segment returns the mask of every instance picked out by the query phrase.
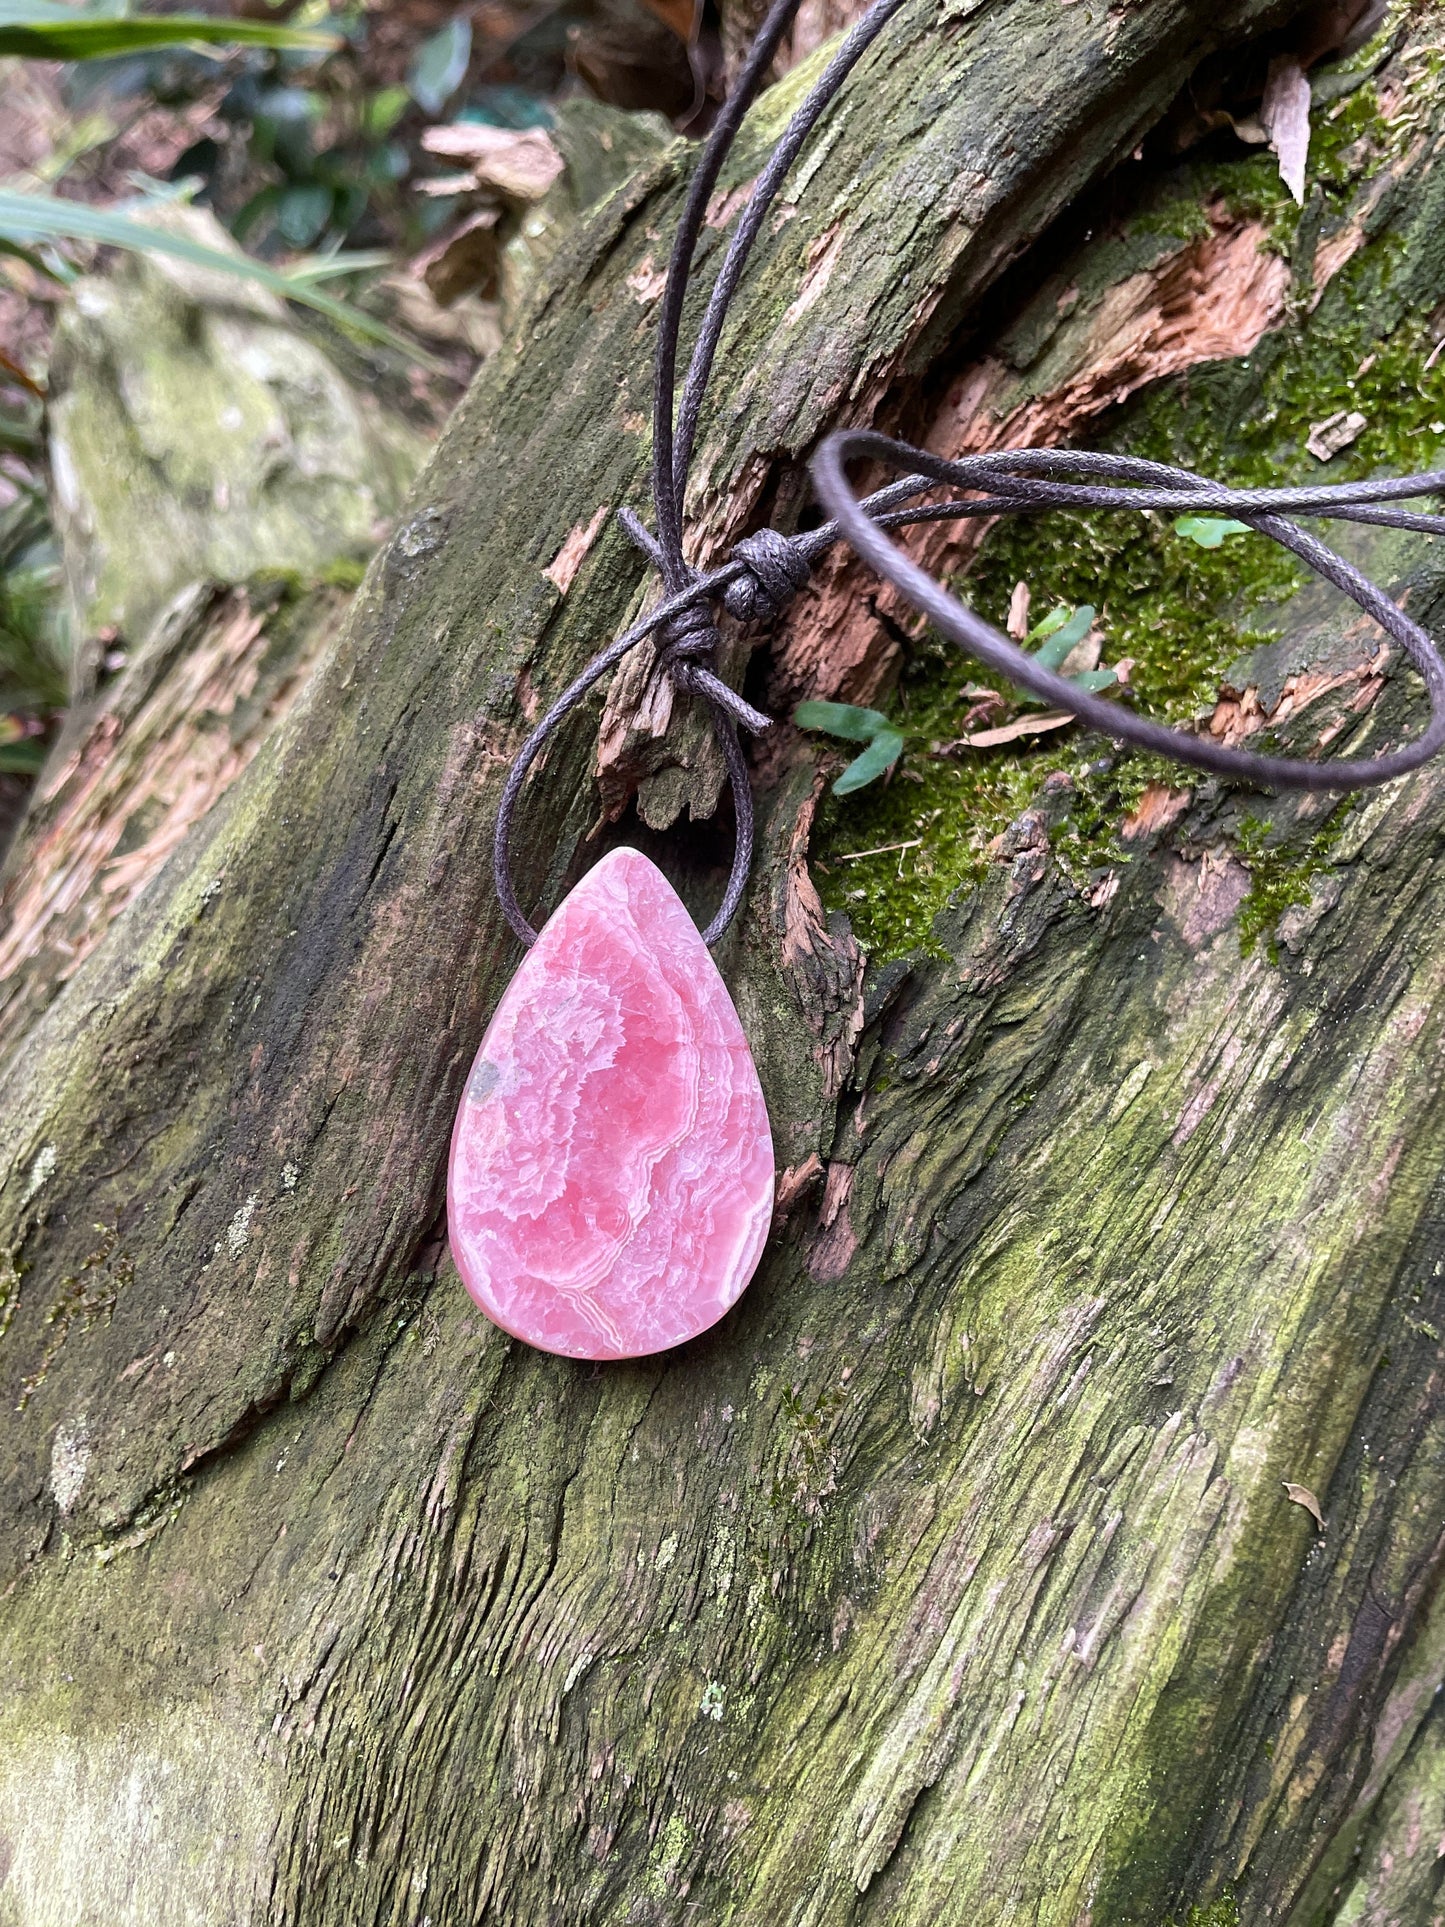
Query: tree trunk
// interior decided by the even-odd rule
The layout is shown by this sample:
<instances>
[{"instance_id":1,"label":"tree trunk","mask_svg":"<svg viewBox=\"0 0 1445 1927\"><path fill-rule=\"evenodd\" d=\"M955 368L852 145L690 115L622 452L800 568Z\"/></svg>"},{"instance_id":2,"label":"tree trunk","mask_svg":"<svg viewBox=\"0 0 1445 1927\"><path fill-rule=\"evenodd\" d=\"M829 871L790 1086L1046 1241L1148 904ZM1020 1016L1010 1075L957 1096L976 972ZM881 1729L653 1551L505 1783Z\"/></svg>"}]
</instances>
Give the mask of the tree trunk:
<instances>
[{"instance_id":1,"label":"tree trunk","mask_svg":"<svg viewBox=\"0 0 1445 1927\"><path fill-rule=\"evenodd\" d=\"M1417 1922L1433 1916L1442 1818L1440 1329L1445 1295L1438 769L1342 811L1193 786L1096 741L931 759L854 811L825 807L818 748L784 727L759 755L760 863L724 964L760 1065L783 1175L777 1231L753 1287L713 1334L669 1357L591 1370L514 1345L474 1312L445 1257L440 1204L448 1132L468 1063L517 950L492 902L487 851L501 777L531 715L638 606L645 574L609 511L644 501L651 318L692 149L677 143L577 221L446 433L340 631L257 752L123 911L86 922L87 953L51 1001L27 978L0 1081L0 1366L7 1419L0 1504L0 1923L339 1923L1124 1922ZM1377 75L1317 89L1315 187L1297 219L1268 158L1224 141L1174 154L1221 74L1263 69L1290 7L1257 0L1103 9L981 0L897 22L836 107L763 244L724 345L690 510L701 558L806 504L805 454L838 421L876 420L952 449L1082 434L1247 476L1320 471L1302 443L1318 420L1358 406L1361 466L1431 460L1445 392L1426 318L1444 295L1430 13L1404 19ZM1415 726L1419 691L1331 601L1245 550L1193 551L1164 526L999 530L969 589L1000 620L1011 588L1095 604L1142 700L1218 731L1355 754ZM846 559L824 570L751 670L778 715L801 694L894 700L919 719L954 708L966 666L939 662L899 608ZM615 696L603 729L604 799L643 785L623 833L658 853L701 918L719 891L728 829L706 819L718 783L701 732L653 693L644 728ZM524 798L523 901L548 906L596 854L598 711L566 730ZM719 193L693 315L738 204L807 73L763 98ZM1346 545L1429 620L1445 581L1418 541L1353 530ZM956 569L967 545L931 534L918 551Z\"/></svg>"}]
</instances>

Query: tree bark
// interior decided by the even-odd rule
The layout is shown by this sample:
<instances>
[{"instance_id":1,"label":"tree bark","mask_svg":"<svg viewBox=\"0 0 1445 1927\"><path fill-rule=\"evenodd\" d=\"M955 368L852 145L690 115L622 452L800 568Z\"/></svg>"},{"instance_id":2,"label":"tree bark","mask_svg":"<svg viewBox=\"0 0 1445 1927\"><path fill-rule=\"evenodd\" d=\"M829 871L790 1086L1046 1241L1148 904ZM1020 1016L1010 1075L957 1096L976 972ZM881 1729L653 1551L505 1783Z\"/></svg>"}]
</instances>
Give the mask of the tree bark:
<instances>
[{"instance_id":1,"label":"tree bark","mask_svg":"<svg viewBox=\"0 0 1445 1927\"><path fill-rule=\"evenodd\" d=\"M1440 1359L1445 965L1439 960L1438 770L1340 813L1180 787L1092 745L1029 791L973 868L915 876L921 947L858 936L817 897L809 845L842 877L850 819L817 829L819 752L786 729L760 757L761 859L725 966L761 1068L783 1174L779 1227L754 1286L718 1330L676 1355L593 1371L513 1345L472 1310L443 1251L446 1136L468 1063L517 950L492 904L487 849L502 774L529 720L648 592L639 560L602 510L644 502L651 318L692 148L677 143L577 222L446 434L340 631L262 746L46 1004L21 999L0 1081L0 1598L0 1923L934 1922L1145 1923L1199 1907L1292 1924L1425 1918L1440 1808ZM989 0L899 22L842 100L763 245L721 360L690 509L700 559L806 502L803 458L838 421L877 420L954 448L1096 431L1151 450L1166 419L1230 468L1252 460L1270 407L1286 466L1373 352L1405 397L1359 446L1386 461L1430 431L1423 318L1443 296L1428 17L1346 104L1311 203L1296 224L1258 161L1177 161L1144 141L1203 63L1292 15L1260 0L1103 10ZM1300 591L1202 726L1357 752L1411 726L1416 693L1322 597ZM901 611L844 560L821 573L755 670L773 695L872 696L928 655ZM701 918L717 895L728 838L707 816L717 777L688 718L623 730L619 698L603 740L612 804L643 781L631 835L659 853ZM526 796L523 899L548 905L595 854L597 711L564 732ZM807 69L757 108L720 194L691 312L697 313L732 218ZM1445 579L1409 541L1358 536L1352 549L1429 618ZM937 567L966 551L918 538ZM1192 675L1221 682L1202 639Z\"/></svg>"}]
</instances>

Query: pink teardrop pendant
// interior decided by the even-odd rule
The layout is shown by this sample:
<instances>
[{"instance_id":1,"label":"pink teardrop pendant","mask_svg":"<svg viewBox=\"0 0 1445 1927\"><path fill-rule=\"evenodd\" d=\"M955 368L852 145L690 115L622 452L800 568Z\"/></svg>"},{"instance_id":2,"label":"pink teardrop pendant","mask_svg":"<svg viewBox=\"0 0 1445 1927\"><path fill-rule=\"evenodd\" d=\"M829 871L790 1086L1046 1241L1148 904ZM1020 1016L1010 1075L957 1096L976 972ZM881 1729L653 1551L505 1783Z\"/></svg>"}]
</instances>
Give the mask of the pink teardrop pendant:
<instances>
[{"instance_id":1,"label":"pink teardrop pendant","mask_svg":"<svg viewBox=\"0 0 1445 1927\"><path fill-rule=\"evenodd\" d=\"M590 870L548 921L501 999L474 1062L454 1127L448 1177L449 1238L455 1264L473 1299L497 1325L534 1346L566 1356L602 1360L643 1356L681 1344L711 1327L741 1296L762 1254L772 1211L774 1160L766 1109L746 1037L721 976L684 905L657 868L638 851L619 847Z\"/></svg>"}]
</instances>

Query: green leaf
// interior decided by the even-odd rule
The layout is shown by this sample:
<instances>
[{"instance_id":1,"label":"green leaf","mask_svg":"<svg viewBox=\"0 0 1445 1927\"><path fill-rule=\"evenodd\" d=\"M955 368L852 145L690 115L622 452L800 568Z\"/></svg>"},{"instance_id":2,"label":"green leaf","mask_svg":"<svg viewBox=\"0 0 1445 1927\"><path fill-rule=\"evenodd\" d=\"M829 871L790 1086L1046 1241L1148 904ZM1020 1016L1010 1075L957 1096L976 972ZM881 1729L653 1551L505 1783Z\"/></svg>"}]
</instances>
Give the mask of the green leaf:
<instances>
[{"instance_id":1,"label":"green leaf","mask_svg":"<svg viewBox=\"0 0 1445 1927\"><path fill-rule=\"evenodd\" d=\"M1117 676L1113 669L1098 668L1093 670L1083 671L1070 676L1068 680L1071 684L1088 693L1097 693L1116 684Z\"/></svg>"},{"instance_id":2,"label":"green leaf","mask_svg":"<svg viewBox=\"0 0 1445 1927\"><path fill-rule=\"evenodd\" d=\"M336 35L263 22L190 15L111 17L77 13L74 8L46 0L0 0L0 55L72 61L128 54L158 47L185 44L253 45L276 49L331 50L341 43Z\"/></svg>"},{"instance_id":3,"label":"green leaf","mask_svg":"<svg viewBox=\"0 0 1445 1927\"><path fill-rule=\"evenodd\" d=\"M0 255L20 260L34 271L62 285L66 285L76 277L69 265L56 258L47 260L33 250L16 245L0 235Z\"/></svg>"},{"instance_id":4,"label":"green leaf","mask_svg":"<svg viewBox=\"0 0 1445 1927\"><path fill-rule=\"evenodd\" d=\"M335 252L303 257L289 264L285 271L285 278L290 286L313 285L324 280L377 271L391 265L394 258L388 249L339 250Z\"/></svg>"},{"instance_id":5,"label":"green leaf","mask_svg":"<svg viewBox=\"0 0 1445 1927\"><path fill-rule=\"evenodd\" d=\"M1176 519L1173 524L1174 532L1209 550L1218 549L1226 537L1250 532L1249 525L1233 519L1193 515L1185 515Z\"/></svg>"},{"instance_id":6,"label":"green leaf","mask_svg":"<svg viewBox=\"0 0 1445 1927\"><path fill-rule=\"evenodd\" d=\"M864 752L851 762L831 787L835 795L846 795L863 787L885 774L896 763L905 746L903 736L889 727L877 732Z\"/></svg>"},{"instance_id":7,"label":"green leaf","mask_svg":"<svg viewBox=\"0 0 1445 1927\"><path fill-rule=\"evenodd\" d=\"M1027 633L1025 640L1030 643L1038 643L1055 633L1064 623L1068 621L1073 613L1069 605L1062 604L1057 606Z\"/></svg>"},{"instance_id":8,"label":"green leaf","mask_svg":"<svg viewBox=\"0 0 1445 1927\"><path fill-rule=\"evenodd\" d=\"M284 189L276 208L276 228L289 246L299 248L309 247L323 231L332 213L334 198L331 187L315 183L305 183Z\"/></svg>"},{"instance_id":9,"label":"green leaf","mask_svg":"<svg viewBox=\"0 0 1445 1927\"><path fill-rule=\"evenodd\" d=\"M793 714L793 721L799 728L822 731L844 740L868 743L890 727L886 716L875 710L830 701L809 701L798 705Z\"/></svg>"},{"instance_id":10,"label":"green leaf","mask_svg":"<svg viewBox=\"0 0 1445 1927\"><path fill-rule=\"evenodd\" d=\"M1083 605L1073 611L1062 624L1052 629L1047 639L1033 654L1041 666L1057 672L1076 645L1089 634L1097 612L1091 605Z\"/></svg>"},{"instance_id":11,"label":"green leaf","mask_svg":"<svg viewBox=\"0 0 1445 1927\"><path fill-rule=\"evenodd\" d=\"M46 195L0 190L0 242L31 243L60 237L87 240L134 252L167 254L199 266L257 284L284 299L295 300L328 316L338 325L382 343L426 367L437 368L435 358L376 319L312 286L305 274L295 279L248 256L215 248L115 212Z\"/></svg>"},{"instance_id":12,"label":"green leaf","mask_svg":"<svg viewBox=\"0 0 1445 1927\"><path fill-rule=\"evenodd\" d=\"M365 102L361 117L363 131L370 138L379 140L388 135L410 105L410 94L404 86L396 85L383 88Z\"/></svg>"},{"instance_id":13,"label":"green leaf","mask_svg":"<svg viewBox=\"0 0 1445 1927\"><path fill-rule=\"evenodd\" d=\"M17 775L31 775L38 772L44 762L48 747L43 741L36 739L26 739L10 743L0 743L0 774Z\"/></svg>"},{"instance_id":14,"label":"green leaf","mask_svg":"<svg viewBox=\"0 0 1445 1927\"><path fill-rule=\"evenodd\" d=\"M471 21L464 15L459 15L418 47L407 75L407 85L413 99L427 114L438 115L465 78L471 55Z\"/></svg>"}]
</instances>

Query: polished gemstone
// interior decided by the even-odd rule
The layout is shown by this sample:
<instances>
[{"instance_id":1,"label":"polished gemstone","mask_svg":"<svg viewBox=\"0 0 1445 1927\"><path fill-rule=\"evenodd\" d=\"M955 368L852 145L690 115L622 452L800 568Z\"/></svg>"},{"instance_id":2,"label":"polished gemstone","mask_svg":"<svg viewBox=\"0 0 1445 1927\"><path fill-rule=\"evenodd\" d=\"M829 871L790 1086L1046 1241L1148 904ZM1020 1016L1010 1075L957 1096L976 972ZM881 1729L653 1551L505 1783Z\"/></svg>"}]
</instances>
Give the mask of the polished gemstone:
<instances>
[{"instance_id":1,"label":"polished gemstone","mask_svg":"<svg viewBox=\"0 0 1445 1927\"><path fill-rule=\"evenodd\" d=\"M457 1268L474 1299L495 1323L536 1347L575 1358L618 1359L664 1351L708 1329L737 1301L759 1261L772 1212L774 1164L766 1108L746 1038L722 978L682 902L656 867L638 851L621 847L601 859L553 914L502 997L473 1065L454 1130L448 1181L449 1240Z\"/></svg>"}]
</instances>

